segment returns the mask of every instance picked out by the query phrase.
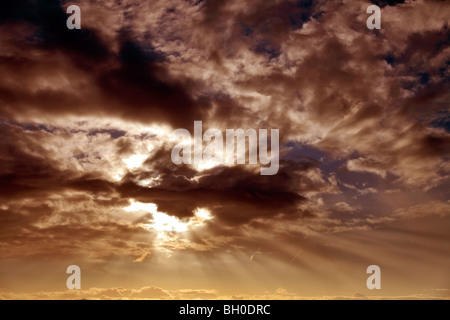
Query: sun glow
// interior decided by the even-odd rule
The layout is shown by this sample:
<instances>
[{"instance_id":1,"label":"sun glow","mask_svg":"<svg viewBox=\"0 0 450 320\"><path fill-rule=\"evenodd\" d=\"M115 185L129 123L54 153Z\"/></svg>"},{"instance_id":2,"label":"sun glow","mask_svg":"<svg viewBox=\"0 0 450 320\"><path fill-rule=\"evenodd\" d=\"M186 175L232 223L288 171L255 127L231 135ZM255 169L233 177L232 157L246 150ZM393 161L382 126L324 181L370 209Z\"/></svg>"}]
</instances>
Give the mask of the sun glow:
<instances>
[{"instance_id":1,"label":"sun glow","mask_svg":"<svg viewBox=\"0 0 450 320\"><path fill-rule=\"evenodd\" d=\"M146 160L147 156L148 155L146 155L137 154L130 157L131 158L123 159L123 161L126 165L128 169L134 169L142 165L142 163Z\"/></svg>"},{"instance_id":2,"label":"sun glow","mask_svg":"<svg viewBox=\"0 0 450 320\"><path fill-rule=\"evenodd\" d=\"M164 213L158 212L157 212L153 214L153 223L149 224L149 226L157 231L162 232L162 231L173 232L184 232L188 230L188 223L183 222L176 218L177 217L170 216Z\"/></svg>"},{"instance_id":3,"label":"sun glow","mask_svg":"<svg viewBox=\"0 0 450 320\"><path fill-rule=\"evenodd\" d=\"M202 160L198 162L200 163L193 164L194 168L198 170L199 171L207 170L213 168L217 166L222 165L219 161L212 159L208 159L210 160Z\"/></svg>"},{"instance_id":4,"label":"sun glow","mask_svg":"<svg viewBox=\"0 0 450 320\"><path fill-rule=\"evenodd\" d=\"M136 202L132 200L130 206L126 207L124 210L128 212L135 211L146 211L153 214L157 212L157 208L156 204L152 203L146 203Z\"/></svg>"},{"instance_id":5,"label":"sun glow","mask_svg":"<svg viewBox=\"0 0 450 320\"><path fill-rule=\"evenodd\" d=\"M148 221L145 225L146 228L154 230L158 232L158 238L164 240L171 239L169 233L182 233L187 231L191 228L202 225L207 220L213 219L210 211L204 208L197 208L194 213L194 216L184 221L157 210L157 205L153 203L143 203L132 200L130 205L123 210L130 212L146 211L152 214L152 219Z\"/></svg>"},{"instance_id":6,"label":"sun glow","mask_svg":"<svg viewBox=\"0 0 450 320\"><path fill-rule=\"evenodd\" d=\"M195 212L195 216L201 220L208 220L212 219L212 216L210 211L204 208L198 208Z\"/></svg>"}]
</instances>

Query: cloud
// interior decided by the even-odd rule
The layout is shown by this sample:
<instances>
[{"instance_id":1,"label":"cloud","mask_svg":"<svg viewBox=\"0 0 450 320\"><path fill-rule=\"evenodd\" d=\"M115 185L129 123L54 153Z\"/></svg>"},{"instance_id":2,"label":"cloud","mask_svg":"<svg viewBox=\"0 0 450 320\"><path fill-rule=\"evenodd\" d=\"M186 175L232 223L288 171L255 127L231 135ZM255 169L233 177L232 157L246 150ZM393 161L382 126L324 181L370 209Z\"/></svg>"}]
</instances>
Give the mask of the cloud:
<instances>
[{"instance_id":1,"label":"cloud","mask_svg":"<svg viewBox=\"0 0 450 320\"><path fill-rule=\"evenodd\" d=\"M23 6L4 5L6 12L13 11L12 20L23 25L23 30L18 27L15 31L23 35L9 41L10 49L21 53L14 57L7 53L0 58L0 67L3 72L11 75L8 81L1 81L0 88L3 98L0 114L9 118L34 119L45 116L49 117L78 114L101 116L105 113L146 123L167 122L176 126L185 125L201 117L200 110L207 111L208 105L199 101L195 102L186 89L174 79L169 79L164 68L160 62L164 60L164 55L157 52L149 45L143 46L122 28L116 35L119 45L118 53L102 41L95 28L85 27L74 32L63 27L68 17L58 1L39 1L35 4L24 0Z\"/></svg>"},{"instance_id":2,"label":"cloud","mask_svg":"<svg viewBox=\"0 0 450 320\"><path fill-rule=\"evenodd\" d=\"M450 214L450 201L445 202L441 201L431 201L426 203L415 205L408 208L403 209L399 209L394 212L394 216L397 217L402 218L421 217L429 215L433 215L442 216Z\"/></svg>"},{"instance_id":3,"label":"cloud","mask_svg":"<svg viewBox=\"0 0 450 320\"><path fill-rule=\"evenodd\" d=\"M14 293L6 290L0 290L0 299L9 300L105 300L164 300L168 299L173 300L265 300L450 300L449 296L444 295L448 289L433 289L423 293L397 296L372 295L368 296L360 293L353 295L317 296L302 296L280 287L273 292L266 292L258 294L224 295L219 294L214 290L192 289L165 290L158 287L143 287L139 289L129 289L117 287L119 288L91 288L87 290L73 290L49 292L37 292L25 294Z\"/></svg>"},{"instance_id":4,"label":"cloud","mask_svg":"<svg viewBox=\"0 0 450 320\"><path fill-rule=\"evenodd\" d=\"M82 8L82 30L67 30L66 2L51 0L0 2L0 74L0 251L4 260L25 262L79 257L90 266L122 258L138 269L163 253L181 252L203 258L242 250L255 266L266 255L308 270L316 268L299 257L300 247L319 256L333 255L322 240L381 229L418 217L447 220L448 201L450 134L448 126L449 79L448 6L442 1L246 1L182 1L174 0L122 2L110 0L76 2ZM176 128L192 129L194 119L203 121L205 128L280 129L280 171L274 176L261 176L257 167L246 165L215 166L207 169L171 163L170 154L174 142L169 133ZM218 292L172 291L149 287L145 289L94 289L85 294L66 293L68 297L172 298L218 297ZM195 220L198 208L209 211L212 218L192 225L184 232L154 230L156 212L124 210L134 201L144 203L183 225ZM373 2L382 8L382 29L368 31L366 7ZM335 255L359 262L363 253L348 253L344 249ZM282 288L266 297L301 297ZM50 291L41 297L53 297Z\"/></svg>"},{"instance_id":5,"label":"cloud","mask_svg":"<svg viewBox=\"0 0 450 320\"><path fill-rule=\"evenodd\" d=\"M381 165L379 164L378 164L374 161L370 159L358 158L360 159L353 159L348 161L347 164L347 168L352 171L362 172L366 171L372 173L377 174L384 178L386 177L386 171L381 169L381 170L376 167Z\"/></svg>"},{"instance_id":6,"label":"cloud","mask_svg":"<svg viewBox=\"0 0 450 320\"><path fill-rule=\"evenodd\" d=\"M161 183L156 187L148 188L139 186L130 182L125 182L117 189L124 197L133 197L139 201L156 203L161 211L180 217L192 216L195 208L204 207L208 208L223 222L230 224L238 224L247 222L254 218L268 215L272 216L281 213L287 214L294 213L297 205L304 199L298 193L291 189L291 175L295 172L291 166L287 166L279 172L275 179L268 179L256 172L248 171L242 167L213 169L209 171L204 171L198 179L193 180L194 176L183 176L181 172L160 175ZM245 208L244 212L237 211L237 207ZM298 172L305 170L299 167ZM286 174L290 168L290 174Z\"/></svg>"}]
</instances>

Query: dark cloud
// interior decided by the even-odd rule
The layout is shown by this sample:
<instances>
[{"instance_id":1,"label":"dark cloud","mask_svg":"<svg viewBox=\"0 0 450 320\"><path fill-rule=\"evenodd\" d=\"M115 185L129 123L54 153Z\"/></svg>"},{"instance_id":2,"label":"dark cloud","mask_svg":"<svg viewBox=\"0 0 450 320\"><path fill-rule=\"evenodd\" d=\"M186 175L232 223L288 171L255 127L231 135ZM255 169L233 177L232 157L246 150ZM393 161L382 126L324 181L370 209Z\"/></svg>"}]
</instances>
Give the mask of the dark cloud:
<instances>
[{"instance_id":1,"label":"dark cloud","mask_svg":"<svg viewBox=\"0 0 450 320\"><path fill-rule=\"evenodd\" d=\"M166 76L163 68L152 63L157 55L151 50L146 52L136 44L126 40L122 46L119 54L120 66L100 75L98 79L98 83L104 95L108 97L110 105L118 115L140 119L146 119L150 122L168 122L176 127L190 125L193 121L202 119L202 109L206 112L208 108L208 104L194 101L182 85L175 82L166 81L159 79L158 75L164 78Z\"/></svg>"},{"instance_id":2,"label":"dark cloud","mask_svg":"<svg viewBox=\"0 0 450 320\"><path fill-rule=\"evenodd\" d=\"M406 1L404 0L371 0L372 3L382 8L386 6L395 6L399 4L402 4Z\"/></svg>"},{"instance_id":3,"label":"dark cloud","mask_svg":"<svg viewBox=\"0 0 450 320\"><path fill-rule=\"evenodd\" d=\"M1 191L0 195L4 200L25 197L44 196L56 190L55 181L64 181L67 177L57 169L57 164L45 158L45 151L38 144L34 144L32 140L20 135L20 130L11 126L2 126L0 127L1 145L2 153L0 157L1 167L0 171Z\"/></svg>"},{"instance_id":4,"label":"dark cloud","mask_svg":"<svg viewBox=\"0 0 450 320\"><path fill-rule=\"evenodd\" d=\"M293 214L297 211L297 207L304 199L300 194L301 190L296 189L297 185L295 170L299 173L307 169L308 163L306 165L290 171L294 167L292 165L281 168L275 179L271 179L253 172L248 171L242 167L223 168L218 170L204 171L200 177L194 181L185 176L181 176L179 171L164 174L160 176L161 182L157 187L148 188L142 187L130 182L123 183L118 189L124 197L130 197L142 202L150 202L158 205L158 210L182 218L192 216L196 208L208 208L222 221L228 224L241 224L260 217L270 217L280 214Z\"/></svg>"},{"instance_id":5,"label":"dark cloud","mask_svg":"<svg viewBox=\"0 0 450 320\"><path fill-rule=\"evenodd\" d=\"M29 45L34 45L45 50L62 50L72 57L75 64L79 67L87 69L92 68L102 60L107 58L109 52L102 40L96 35L95 31L84 29L72 31L65 27L68 16L61 5L61 1L55 0L42 0L30 1L25 0L16 2L8 1L4 1L1 6L2 16L0 16L0 21L18 23L28 23L35 27L34 34L27 39Z\"/></svg>"},{"instance_id":6,"label":"dark cloud","mask_svg":"<svg viewBox=\"0 0 450 320\"><path fill-rule=\"evenodd\" d=\"M22 109L23 115L44 114L51 116L57 114L86 114L101 115L107 113L114 116L129 118L146 123L166 122L176 127L183 126L202 118L202 112L208 109L208 102L195 101L189 93L189 88L169 77L161 63L165 57L153 49L150 43L139 43L124 32L119 33L120 50L116 55L95 30L84 27L80 30L70 30L65 27L67 16L59 1L42 0L35 2L25 2L21 5L4 4L9 19L4 18L5 22L23 23L31 25L34 29L33 34L24 39L15 39L12 44L18 49L37 52L48 60L36 60L32 57L4 55L0 57L0 68L7 73L15 73L14 79L19 83L22 77L26 77L30 87L16 86L9 83L0 83L3 106L0 114L14 117L15 112L10 111L10 106ZM72 87L78 88L79 92L73 92L70 86L64 89L42 88L31 88L38 85L43 73L52 76L57 75L73 82ZM77 78L88 78L91 88L77 87ZM61 56L61 60L51 60L54 55Z\"/></svg>"},{"instance_id":7,"label":"dark cloud","mask_svg":"<svg viewBox=\"0 0 450 320\"><path fill-rule=\"evenodd\" d=\"M109 182L102 180L100 175L93 173L85 174L70 170L62 170L60 162L49 158L50 154L39 142L45 140L41 135L51 135L42 131L32 131L24 130L18 127L9 125L0 126L1 148L4 152L0 157L0 161L1 167L0 172L1 190L0 197L6 200L25 198L33 198L46 197L64 190L79 190L92 193L111 192L114 186Z\"/></svg>"},{"instance_id":8,"label":"dark cloud","mask_svg":"<svg viewBox=\"0 0 450 320\"><path fill-rule=\"evenodd\" d=\"M186 166L176 166L170 160L170 151L165 148L161 149L146 161L146 165L150 167L152 171L140 170L129 174L119 183L110 181L100 172L83 173L72 170L63 170L60 163L50 160L52 156L45 148L39 147L38 141L45 141L44 137L57 134L38 129L28 130L9 124L2 127L1 136L10 138L2 140L2 149L8 151L1 160L2 167L1 178L2 198L9 201L16 199L45 199L64 192L81 192L92 196L103 195L109 199L118 191L123 199L133 199L146 203L155 203L160 211L181 218L192 217L196 208L208 208L222 222L232 225L244 224L258 218L270 218L281 214L285 216L297 215L298 207L305 199L301 194L312 190L319 191L327 187L326 183L309 179L304 173L316 168L317 162L306 159L283 161L277 176L260 176L259 170L251 171L243 166L215 168L200 172ZM99 205L126 206L127 202L116 200L96 200ZM158 182L156 187L142 187L139 182L149 178L156 178ZM87 131L86 136L91 136L93 131Z\"/></svg>"}]
</instances>

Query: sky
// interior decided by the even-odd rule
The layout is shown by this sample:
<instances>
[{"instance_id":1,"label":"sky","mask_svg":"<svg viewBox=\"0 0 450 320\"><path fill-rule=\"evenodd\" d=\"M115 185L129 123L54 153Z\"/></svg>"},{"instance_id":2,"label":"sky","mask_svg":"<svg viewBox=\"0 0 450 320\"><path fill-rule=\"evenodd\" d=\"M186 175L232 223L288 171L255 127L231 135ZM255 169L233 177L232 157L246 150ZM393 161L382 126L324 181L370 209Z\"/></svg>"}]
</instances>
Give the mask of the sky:
<instances>
[{"instance_id":1,"label":"sky","mask_svg":"<svg viewBox=\"0 0 450 320\"><path fill-rule=\"evenodd\" d=\"M450 87L450 4L439 0L370 1L330 0L226 0L102 0L94 1L18 0L0 2L0 299L450 299L450 127L449 123ZM171 152L178 141L172 131L182 128L193 134L194 121L202 121L203 129L279 129L279 171L273 175L260 175L260 164L221 164L213 161L178 165L171 160ZM68 265L78 265L81 270L81 291L66 288ZM381 8L381 29L368 29L366 8L374 3ZM366 268L377 264L381 271L381 289L368 290ZM81 7L81 29L67 29L68 5Z\"/></svg>"}]
</instances>

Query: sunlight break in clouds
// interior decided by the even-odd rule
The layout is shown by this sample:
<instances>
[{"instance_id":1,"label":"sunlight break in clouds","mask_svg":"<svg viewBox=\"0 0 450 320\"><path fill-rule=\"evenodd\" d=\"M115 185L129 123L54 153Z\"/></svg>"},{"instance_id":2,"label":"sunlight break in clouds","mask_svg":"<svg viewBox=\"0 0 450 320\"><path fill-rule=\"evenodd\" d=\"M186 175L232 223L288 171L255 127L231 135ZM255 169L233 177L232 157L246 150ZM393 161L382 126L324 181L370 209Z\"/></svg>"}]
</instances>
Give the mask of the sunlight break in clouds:
<instances>
[{"instance_id":1,"label":"sunlight break in clouds","mask_svg":"<svg viewBox=\"0 0 450 320\"><path fill-rule=\"evenodd\" d=\"M183 221L177 218L158 211L156 205L152 203L143 203L132 200L130 205L123 209L128 212L135 212L144 211L152 214L151 222L144 224L146 228L153 229L158 232L157 237L163 242L173 238L170 236L172 232L179 233L185 232L200 225L205 221L212 219L211 213L207 209L201 208L196 209L193 217L185 221Z\"/></svg>"}]
</instances>

